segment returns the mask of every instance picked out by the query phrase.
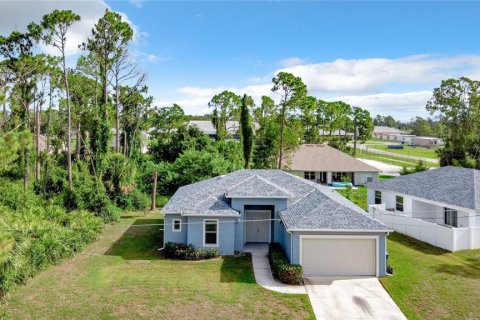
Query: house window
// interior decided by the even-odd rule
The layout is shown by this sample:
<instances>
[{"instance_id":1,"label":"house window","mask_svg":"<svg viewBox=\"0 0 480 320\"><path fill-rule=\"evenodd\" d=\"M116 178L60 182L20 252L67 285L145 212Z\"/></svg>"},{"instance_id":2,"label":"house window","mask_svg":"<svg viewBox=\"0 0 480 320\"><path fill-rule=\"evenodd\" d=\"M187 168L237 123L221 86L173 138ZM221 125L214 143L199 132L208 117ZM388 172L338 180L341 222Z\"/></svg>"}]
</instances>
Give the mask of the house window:
<instances>
[{"instance_id":1,"label":"house window","mask_svg":"<svg viewBox=\"0 0 480 320\"><path fill-rule=\"evenodd\" d=\"M315 172L313 172L305 171L304 174L304 178L308 180L315 180Z\"/></svg>"},{"instance_id":2,"label":"house window","mask_svg":"<svg viewBox=\"0 0 480 320\"><path fill-rule=\"evenodd\" d=\"M402 211L403 213L404 207L404 198L401 196L396 196L396 210L398 211Z\"/></svg>"},{"instance_id":3,"label":"house window","mask_svg":"<svg viewBox=\"0 0 480 320\"><path fill-rule=\"evenodd\" d=\"M179 219L173 219L172 224L172 231L175 232L180 232L181 230L181 220Z\"/></svg>"},{"instance_id":4,"label":"house window","mask_svg":"<svg viewBox=\"0 0 480 320\"><path fill-rule=\"evenodd\" d=\"M375 204L381 204L382 202L381 195L381 191L375 191Z\"/></svg>"},{"instance_id":5,"label":"house window","mask_svg":"<svg viewBox=\"0 0 480 320\"><path fill-rule=\"evenodd\" d=\"M341 182L343 177L347 177L347 173L345 172L332 172L332 181L337 182Z\"/></svg>"},{"instance_id":6,"label":"house window","mask_svg":"<svg viewBox=\"0 0 480 320\"><path fill-rule=\"evenodd\" d=\"M372 182L373 180L374 179L370 176L367 177L367 182Z\"/></svg>"},{"instance_id":7,"label":"house window","mask_svg":"<svg viewBox=\"0 0 480 320\"><path fill-rule=\"evenodd\" d=\"M218 225L219 221L217 220L204 220L204 246L218 246Z\"/></svg>"},{"instance_id":8,"label":"house window","mask_svg":"<svg viewBox=\"0 0 480 320\"><path fill-rule=\"evenodd\" d=\"M445 225L449 225L455 227L459 226L458 225L458 217L457 210L452 209L444 207L444 223Z\"/></svg>"}]
</instances>

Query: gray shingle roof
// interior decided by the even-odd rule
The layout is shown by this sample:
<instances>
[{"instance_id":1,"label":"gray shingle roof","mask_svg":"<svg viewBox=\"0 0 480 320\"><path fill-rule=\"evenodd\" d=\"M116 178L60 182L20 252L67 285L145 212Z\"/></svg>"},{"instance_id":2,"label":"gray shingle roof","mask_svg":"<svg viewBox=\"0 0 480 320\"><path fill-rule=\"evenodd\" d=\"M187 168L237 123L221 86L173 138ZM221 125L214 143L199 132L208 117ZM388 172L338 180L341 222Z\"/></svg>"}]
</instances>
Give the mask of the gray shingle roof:
<instances>
[{"instance_id":1,"label":"gray shingle roof","mask_svg":"<svg viewBox=\"0 0 480 320\"><path fill-rule=\"evenodd\" d=\"M270 182L256 174L255 174L238 184L226 190L225 195L229 198L293 198L293 194L284 188L280 186Z\"/></svg>"},{"instance_id":2,"label":"gray shingle roof","mask_svg":"<svg viewBox=\"0 0 480 320\"><path fill-rule=\"evenodd\" d=\"M440 168L399 177L378 182L367 183L367 187L394 191L400 193L443 203L464 208L480 210L480 171L473 169L448 166Z\"/></svg>"},{"instance_id":3,"label":"gray shingle roof","mask_svg":"<svg viewBox=\"0 0 480 320\"><path fill-rule=\"evenodd\" d=\"M281 212L281 217L288 229L302 229L363 230L369 231L374 230L389 230L382 223L369 217L363 210L339 194L328 188L279 170L239 170L226 175L213 178L181 187L177 191L162 210L165 214L174 213L181 213L185 215L227 215L238 216L239 213L230 207L229 196L249 198L253 197L288 198L288 208Z\"/></svg>"}]
</instances>

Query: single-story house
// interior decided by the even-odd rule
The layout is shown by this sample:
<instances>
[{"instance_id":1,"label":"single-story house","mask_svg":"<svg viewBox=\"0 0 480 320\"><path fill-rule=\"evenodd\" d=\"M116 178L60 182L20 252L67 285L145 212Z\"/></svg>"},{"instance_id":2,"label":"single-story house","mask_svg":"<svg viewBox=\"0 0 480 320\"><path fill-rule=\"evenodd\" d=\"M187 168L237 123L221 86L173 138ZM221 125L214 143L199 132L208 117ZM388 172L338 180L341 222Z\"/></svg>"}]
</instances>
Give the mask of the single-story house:
<instances>
[{"instance_id":1,"label":"single-story house","mask_svg":"<svg viewBox=\"0 0 480 320\"><path fill-rule=\"evenodd\" d=\"M336 130L333 130L331 134L336 137L352 137L355 135L351 132L350 132L340 129ZM326 129L320 129L319 132L321 136L330 136L330 131Z\"/></svg>"},{"instance_id":2,"label":"single-story house","mask_svg":"<svg viewBox=\"0 0 480 320\"><path fill-rule=\"evenodd\" d=\"M394 139L396 135L397 136L404 135L408 133L399 129L385 126L375 126L373 132L373 137L377 139L387 140L398 140L398 138ZM388 137L391 136L390 138Z\"/></svg>"},{"instance_id":3,"label":"single-story house","mask_svg":"<svg viewBox=\"0 0 480 320\"><path fill-rule=\"evenodd\" d=\"M382 223L368 216L366 212L330 188L309 181L280 170L240 170L179 188L162 210L165 216L164 241L191 244L198 248L217 248L222 255L231 255L244 251L246 244L278 242L283 248L290 263L302 264L305 276L320 275L367 275L382 276L386 274L386 236L390 230Z\"/></svg>"},{"instance_id":4,"label":"single-story house","mask_svg":"<svg viewBox=\"0 0 480 320\"><path fill-rule=\"evenodd\" d=\"M367 184L368 189L367 202L369 206L379 206L377 213L377 218L385 222L395 230L399 230L425 241L452 251L480 247L480 170L448 166Z\"/></svg>"},{"instance_id":5,"label":"single-story house","mask_svg":"<svg viewBox=\"0 0 480 320\"><path fill-rule=\"evenodd\" d=\"M444 144L443 140L439 138L433 137L416 136L412 138L412 143L417 146L421 146L429 148L441 146L445 145Z\"/></svg>"},{"instance_id":6,"label":"single-story house","mask_svg":"<svg viewBox=\"0 0 480 320\"><path fill-rule=\"evenodd\" d=\"M216 130L211 120L193 120L188 122L188 126L195 126L201 131L212 139L216 139ZM226 124L227 133L235 140L240 140L238 133L240 129L240 125L239 121L227 121ZM257 129L259 124L253 123L254 128Z\"/></svg>"},{"instance_id":7,"label":"single-story house","mask_svg":"<svg viewBox=\"0 0 480 320\"><path fill-rule=\"evenodd\" d=\"M355 185L362 185L368 182L378 181L379 170L339 150L325 144L304 144L286 158L285 169L293 174L318 183L329 184L332 182L340 182L343 178L347 178Z\"/></svg>"}]
</instances>

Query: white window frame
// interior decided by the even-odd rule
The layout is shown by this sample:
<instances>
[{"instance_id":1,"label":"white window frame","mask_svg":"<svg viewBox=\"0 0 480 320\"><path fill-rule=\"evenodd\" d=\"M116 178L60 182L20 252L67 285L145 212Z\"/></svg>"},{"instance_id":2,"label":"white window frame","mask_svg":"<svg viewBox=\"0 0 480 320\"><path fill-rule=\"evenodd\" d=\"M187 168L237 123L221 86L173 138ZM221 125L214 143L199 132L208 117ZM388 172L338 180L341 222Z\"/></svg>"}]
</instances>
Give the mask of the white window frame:
<instances>
[{"instance_id":1,"label":"white window frame","mask_svg":"<svg viewBox=\"0 0 480 320\"><path fill-rule=\"evenodd\" d=\"M204 219L203 222L203 228L202 232L203 236L203 246L206 247L218 247L219 245L219 219ZM216 223L216 244L207 244L206 241L206 226L207 222L210 222L213 221Z\"/></svg>"},{"instance_id":2,"label":"white window frame","mask_svg":"<svg viewBox=\"0 0 480 320\"><path fill-rule=\"evenodd\" d=\"M173 219L172 222L172 232L181 232L182 230L182 220L180 219ZM175 225L177 221L179 224L179 229L175 229Z\"/></svg>"}]
</instances>

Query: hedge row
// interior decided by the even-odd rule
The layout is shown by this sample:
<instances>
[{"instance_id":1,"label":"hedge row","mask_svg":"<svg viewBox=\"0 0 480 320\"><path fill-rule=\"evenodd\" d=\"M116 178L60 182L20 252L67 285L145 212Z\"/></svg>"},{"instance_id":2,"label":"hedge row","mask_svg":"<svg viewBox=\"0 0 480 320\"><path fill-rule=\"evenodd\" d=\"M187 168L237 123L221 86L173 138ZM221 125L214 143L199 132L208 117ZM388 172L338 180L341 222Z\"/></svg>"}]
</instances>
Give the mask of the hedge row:
<instances>
[{"instance_id":1,"label":"hedge row","mask_svg":"<svg viewBox=\"0 0 480 320\"><path fill-rule=\"evenodd\" d=\"M269 246L269 251L268 256L273 275L277 279L281 282L285 284L296 285L301 285L303 277L303 269L301 265L291 264L288 261L279 243L271 243Z\"/></svg>"},{"instance_id":2,"label":"hedge row","mask_svg":"<svg viewBox=\"0 0 480 320\"><path fill-rule=\"evenodd\" d=\"M208 250L196 248L192 244L186 245L182 243L168 242L164 245L164 253L167 258L177 259L182 260L197 260L210 259L218 257L219 253L218 249L214 248Z\"/></svg>"}]
</instances>

